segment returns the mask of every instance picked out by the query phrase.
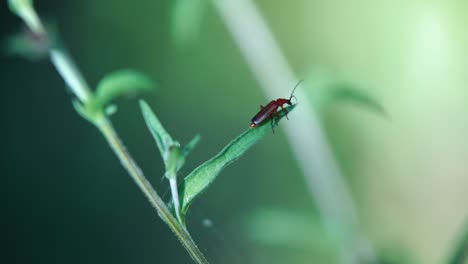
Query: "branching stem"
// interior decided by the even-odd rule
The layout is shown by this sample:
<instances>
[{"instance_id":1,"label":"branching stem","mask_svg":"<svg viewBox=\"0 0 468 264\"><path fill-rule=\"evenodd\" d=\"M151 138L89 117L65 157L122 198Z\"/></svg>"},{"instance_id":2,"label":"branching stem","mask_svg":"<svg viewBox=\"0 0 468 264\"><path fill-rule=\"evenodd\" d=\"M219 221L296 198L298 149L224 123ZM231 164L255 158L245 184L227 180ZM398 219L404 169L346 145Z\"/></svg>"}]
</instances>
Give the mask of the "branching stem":
<instances>
[{"instance_id":1,"label":"branching stem","mask_svg":"<svg viewBox=\"0 0 468 264\"><path fill-rule=\"evenodd\" d=\"M183 245L194 261L198 263L204 264L208 262L193 240L185 227L173 216L168 208L149 182L131 156L118 136L109 120L103 116L96 124L97 126L104 136L124 167L137 185L149 200L151 204L157 211L159 215L167 224L171 229Z\"/></svg>"},{"instance_id":2,"label":"branching stem","mask_svg":"<svg viewBox=\"0 0 468 264\"><path fill-rule=\"evenodd\" d=\"M102 133L126 170L133 179L137 185L149 200L151 204L157 211L159 215L175 234L195 262L204 264L208 262L191 237L184 224L176 219L152 186L131 156L118 136L110 121L104 113L104 109L95 109L91 115L87 106L93 99L93 94L81 73L63 48L57 45L50 45L49 50L50 60L73 93L80 101L73 104L81 115L96 126ZM11 11L18 15L34 33L45 38L48 36L46 31L30 0L9 0L8 3Z\"/></svg>"}]
</instances>

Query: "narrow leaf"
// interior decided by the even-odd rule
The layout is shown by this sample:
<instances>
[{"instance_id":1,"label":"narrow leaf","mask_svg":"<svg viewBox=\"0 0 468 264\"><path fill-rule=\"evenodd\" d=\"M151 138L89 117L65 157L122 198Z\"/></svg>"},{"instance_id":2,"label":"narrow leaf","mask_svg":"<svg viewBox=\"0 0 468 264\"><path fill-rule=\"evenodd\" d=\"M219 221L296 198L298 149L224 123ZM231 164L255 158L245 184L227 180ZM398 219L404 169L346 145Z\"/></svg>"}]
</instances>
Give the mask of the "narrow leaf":
<instances>
[{"instance_id":1,"label":"narrow leaf","mask_svg":"<svg viewBox=\"0 0 468 264\"><path fill-rule=\"evenodd\" d=\"M106 76L98 83L95 96L98 104L103 107L104 107L111 103L112 101L121 96L151 91L154 86L152 80L146 76L138 72L131 70L122 70L109 74Z\"/></svg>"},{"instance_id":2,"label":"narrow leaf","mask_svg":"<svg viewBox=\"0 0 468 264\"><path fill-rule=\"evenodd\" d=\"M182 153L186 158L190 153L198 144L200 140L200 135L197 135L183 148Z\"/></svg>"},{"instance_id":3,"label":"narrow leaf","mask_svg":"<svg viewBox=\"0 0 468 264\"><path fill-rule=\"evenodd\" d=\"M175 143L171 136L170 136L162 125L157 117L146 102L140 99L140 106L143 116L148 128L150 131L157 145L161 155L163 158L165 165L167 166L168 157L166 150L168 150L171 146L175 144Z\"/></svg>"},{"instance_id":4,"label":"narrow leaf","mask_svg":"<svg viewBox=\"0 0 468 264\"><path fill-rule=\"evenodd\" d=\"M166 178L170 179L178 177L177 176L177 171L182 167L185 162L185 158L183 155L179 144L174 144L169 147L168 152L169 154L167 159L166 168Z\"/></svg>"},{"instance_id":5,"label":"narrow leaf","mask_svg":"<svg viewBox=\"0 0 468 264\"><path fill-rule=\"evenodd\" d=\"M241 156L256 143L266 135L271 133L271 126L269 120L260 126L248 129L232 141L218 154L198 167L187 176L180 188L182 214L185 214L193 200L210 186L222 170ZM280 118L284 117L286 113L285 111L280 111ZM295 106L295 105L285 108L290 112Z\"/></svg>"},{"instance_id":6,"label":"narrow leaf","mask_svg":"<svg viewBox=\"0 0 468 264\"><path fill-rule=\"evenodd\" d=\"M385 117L387 117L387 113L380 103L373 97L369 94L364 91L355 88L350 85L342 84L335 84L325 87L321 87L319 94L316 94L314 98L319 108L322 108L332 103L341 101L354 103L372 111Z\"/></svg>"},{"instance_id":7,"label":"narrow leaf","mask_svg":"<svg viewBox=\"0 0 468 264\"><path fill-rule=\"evenodd\" d=\"M59 37L56 23L53 21L46 21L45 28L48 34L39 34L33 31L29 28L24 28L19 32L8 37L4 40L3 47L3 54L10 56L19 56L27 59L33 61L41 59L46 58L50 49L54 46L57 46L59 42Z\"/></svg>"},{"instance_id":8,"label":"narrow leaf","mask_svg":"<svg viewBox=\"0 0 468 264\"><path fill-rule=\"evenodd\" d=\"M81 103L80 101L76 99L72 99L72 105L77 113L86 120L90 121L92 124L93 120L93 119L89 112L86 109Z\"/></svg>"}]
</instances>

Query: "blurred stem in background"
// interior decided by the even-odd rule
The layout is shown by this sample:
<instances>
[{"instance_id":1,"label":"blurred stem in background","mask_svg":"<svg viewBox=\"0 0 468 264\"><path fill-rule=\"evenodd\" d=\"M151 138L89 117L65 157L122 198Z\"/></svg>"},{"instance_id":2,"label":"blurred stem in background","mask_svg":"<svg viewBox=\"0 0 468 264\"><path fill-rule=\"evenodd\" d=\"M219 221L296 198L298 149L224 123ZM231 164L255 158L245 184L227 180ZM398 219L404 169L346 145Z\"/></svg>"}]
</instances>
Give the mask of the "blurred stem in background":
<instances>
[{"instance_id":1,"label":"blurred stem in background","mask_svg":"<svg viewBox=\"0 0 468 264\"><path fill-rule=\"evenodd\" d=\"M196 263L208 263L208 262L191 237L185 226L174 217L169 209L154 189L132 157L125 147L111 123L106 113L105 105L100 101L99 93L93 94L81 73L62 47L53 42L36 12L33 6L32 0L10 0L8 3L11 11L19 16L38 39L47 40L47 48L49 53L50 59L60 75L76 97L73 102L75 107L79 114L97 127L101 132L120 161L122 165L127 171L140 189L145 195L163 220L171 229L183 245L189 254ZM115 96L115 92L109 96Z\"/></svg>"},{"instance_id":2,"label":"blurred stem in background","mask_svg":"<svg viewBox=\"0 0 468 264\"><path fill-rule=\"evenodd\" d=\"M362 263L363 261L375 263L377 258L371 244L360 231L356 207L344 178L331 151L314 110L305 93L299 89L296 96L301 99L301 103L295 114L294 120L283 126L294 153L304 174L310 192L318 205L322 219L330 236L338 239L341 246L339 250L341 263ZM283 93L285 87L291 87L298 79L283 54L265 20L252 0L214 0L213 3L241 51L244 57L268 98L276 98Z\"/></svg>"},{"instance_id":3,"label":"blurred stem in background","mask_svg":"<svg viewBox=\"0 0 468 264\"><path fill-rule=\"evenodd\" d=\"M463 228L460 232L461 236L456 242L454 246L453 252L449 252L449 257L447 261L448 264L464 264L468 263L468 222L464 221L466 222Z\"/></svg>"}]
</instances>

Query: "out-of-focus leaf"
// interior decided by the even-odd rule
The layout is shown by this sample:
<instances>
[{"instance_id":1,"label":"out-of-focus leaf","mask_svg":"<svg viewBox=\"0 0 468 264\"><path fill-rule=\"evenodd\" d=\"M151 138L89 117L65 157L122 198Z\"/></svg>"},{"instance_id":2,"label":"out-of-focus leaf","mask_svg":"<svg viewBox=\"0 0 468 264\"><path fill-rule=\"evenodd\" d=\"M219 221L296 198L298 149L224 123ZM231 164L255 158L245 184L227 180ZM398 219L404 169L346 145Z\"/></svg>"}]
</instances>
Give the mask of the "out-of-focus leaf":
<instances>
[{"instance_id":1,"label":"out-of-focus leaf","mask_svg":"<svg viewBox=\"0 0 468 264\"><path fill-rule=\"evenodd\" d=\"M92 116L82 104L78 99L72 99L72 105L77 113L83 118L86 120L90 121L92 124L94 120Z\"/></svg>"},{"instance_id":2,"label":"out-of-focus leaf","mask_svg":"<svg viewBox=\"0 0 468 264\"><path fill-rule=\"evenodd\" d=\"M207 2L206 0L173 0L172 27L172 34L173 40L177 46L182 47L186 46L190 44L195 41L199 34L200 29L203 16L206 8Z\"/></svg>"},{"instance_id":3,"label":"out-of-focus leaf","mask_svg":"<svg viewBox=\"0 0 468 264\"><path fill-rule=\"evenodd\" d=\"M59 41L57 26L54 21L48 21L45 25L47 34L38 34L32 31L28 28L25 28L19 32L10 36L6 38L3 44L3 51L5 55L12 56L20 56L33 61L47 57L49 50L53 45L57 46Z\"/></svg>"},{"instance_id":4,"label":"out-of-focus leaf","mask_svg":"<svg viewBox=\"0 0 468 264\"><path fill-rule=\"evenodd\" d=\"M348 82L344 82L337 78L335 74L325 69L318 68L310 72L307 77L306 87L306 91L311 99L311 101L317 110L321 111L335 103L351 103L380 115L386 118L389 118L386 111L377 98L376 98L370 93L365 90L358 88L360 85L355 85Z\"/></svg>"},{"instance_id":5,"label":"out-of-focus leaf","mask_svg":"<svg viewBox=\"0 0 468 264\"><path fill-rule=\"evenodd\" d=\"M165 164L167 168L169 156L168 150L176 143L165 129L155 114L146 102L140 99L140 106L143 116L148 128L150 131L156 143Z\"/></svg>"},{"instance_id":6,"label":"out-of-focus leaf","mask_svg":"<svg viewBox=\"0 0 468 264\"><path fill-rule=\"evenodd\" d=\"M121 70L116 72L109 74L102 79L98 84L96 89L95 98L96 102L100 107L104 107L111 103L112 101L121 96L134 94L151 91L154 87L154 84L152 80L143 74L133 70Z\"/></svg>"},{"instance_id":7,"label":"out-of-focus leaf","mask_svg":"<svg viewBox=\"0 0 468 264\"><path fill-rule=\"evenodd\" d=\"M370 110L387 118L387 113L380 103L372 96L364 91L355 88L351 85L343 84L333 84L323 87L319 87L320 91L316 92L314 100L316 105L320 108L322 108L330 104L340 102L349 102Z\"/></svg>"},{"instance_id":8,"label":"out-of-focus leaf","mask_svg":"<svg viewBox=\"0 0 468 264\"><path fill-rule=\"evenodd\" d=\"M118 107L114 104L112 104L110 105L105 108L105 112L107 116L110 116L116 113L118 109Z\"/></svg>"},{"instance_id":9,"label":"out-of-focus leaf","mask_svg":"<svg viewBox=\"0 0 468 264\"><path fill-rule=\"evenodd\" d=\"M327 235L326 231L317 218L311 215L302 212L276 208L267 208L265 209L257 210L249 215L246 219L245 232L249 239L254 242L266 246L284 248L291 248L309 250L315 249L320 251L333 249L333 240Z\"/></svg>"},{"instance_id":10,"label":"out-of-focus leaf","mask_svg":"<svg viewBox=\"0 0 468 264\"><path fill-rule=\"evenodd\" d=\"M32 8L33 4L33 1L31 0L8 0L8 5L11 11L17 14L21 10L28 8Z\"/></svg>"},{"instance_id":11,"label":"out-of-focus leaf","mask_svg":"<svg viewBox=\"0 0 468 264\"><path fill-rule=\"evenodd\" d=\"M44 58L48 55L48 45L47 40L43 39L42 36L35 36L33 32L25 30L25 31L15 34L9 37L5 40L4 47L4 53L7 55L14 55L23 57L30 60L36 60Z\"/></svg>"},{"instance_id":12,"label":"out-of-focus leaf","mask_svg":"<svg viewBox=\"0 0 468 264\"><path fill-rule=\"evenodd\" d=\"M271 132L271 127L270 122L265 122L265 123L255 128L250 128L233 140L218 154L198 167L187 176L180 188L182 214L185 214L193 200L210 186L222 170L241 156L256 143L266 135ZM284 117L286 113L285 111L279 111L280 118ZM290 112L295 106L295 105L285 108Z\"/></svg>"}]
</instances>

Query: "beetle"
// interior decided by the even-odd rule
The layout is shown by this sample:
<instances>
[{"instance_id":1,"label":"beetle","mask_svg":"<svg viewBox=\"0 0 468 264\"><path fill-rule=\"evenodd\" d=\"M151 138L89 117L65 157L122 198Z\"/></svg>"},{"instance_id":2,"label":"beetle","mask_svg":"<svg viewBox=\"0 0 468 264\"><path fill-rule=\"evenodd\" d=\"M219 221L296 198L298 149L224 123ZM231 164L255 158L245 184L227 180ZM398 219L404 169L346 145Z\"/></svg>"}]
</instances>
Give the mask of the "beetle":
<instances>
[{"instance_id":1,"label":"beetle","mask_svg":"<svg viewBox=\"0 0 468 264\"><path fill-rule=\"evenodd\" d=\"M286 104L292 105L291 99L296 97L293 95L295 90L303 80L300 80L295 86L292 91L289 99L281 98L276 99L271 101L265 106L260 105L260 111L252 118L250 126L251 128L255 128L263 123L270 118L273 134L274 132L274 128L275 122L279 116L278 108L280 108L286 112L286 118L289 119L287 115L288 111L282 106Z\"/></svg>"}]
</instances>

